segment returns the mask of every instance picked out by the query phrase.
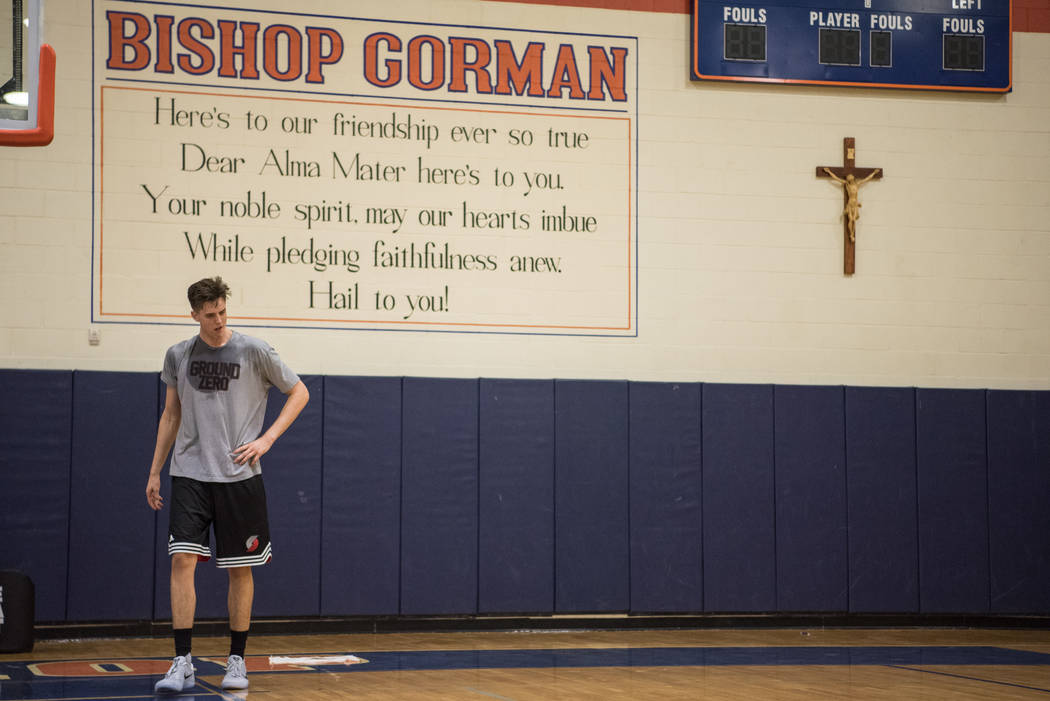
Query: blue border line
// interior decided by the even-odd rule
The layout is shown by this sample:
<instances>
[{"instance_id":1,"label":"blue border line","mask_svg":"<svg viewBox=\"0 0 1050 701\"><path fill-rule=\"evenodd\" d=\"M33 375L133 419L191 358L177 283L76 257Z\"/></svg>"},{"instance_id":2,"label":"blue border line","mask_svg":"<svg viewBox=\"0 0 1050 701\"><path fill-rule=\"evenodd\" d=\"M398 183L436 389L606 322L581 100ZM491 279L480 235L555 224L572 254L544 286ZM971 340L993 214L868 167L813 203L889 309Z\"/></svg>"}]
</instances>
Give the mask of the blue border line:
<instances>
[{"instance_id":1,"label":"blue border line","mask_svg":"<svg viewBox=\"0 0 1050 701\"><path fill-rule=\"evenodd\" d=\"M91 243L90 247L91 253L90 259L89 324L96 323L94 312L94 268L96 229L96 223L99 219L96 210L96 194L98 190L96 180L96 168L97 164L96 153L98 128L96 122L97 111L96 106L96 55L95 0L91 0L91 124L92 128L91 137Z\"/></svg>"},{"instance_id":2,"label":"blue border line","mask_svg":"<svg viewBox=\"0 0 1050 701\"><path fill-rule=\"evenodd\" d=\"M488 25L473 25L407 20L399 20L340 15L239 7L226 5L215 5L196 3L171 2L163 0L111 0L115 2L124 2L134 4L161 5L172 5L181 7L217 10L227 10L240 13L270 14L367 22L442 27L456 27L529 33L539 33L573 36L585 36L606 38L633 39L637 42L638 36L550 30L542 30L504 27Z\"/></svg>"},{"instance_id":3,"label":"blue border line","mask_svg":"<svg viewBox=\"0 0 1050 701\"><path fill-rule=\"evenodd\" d=\"M994 646L907 646L802 646L716 646L567 648L465 649L441 650L359 651L357 655L368 661L361 664L311 664L299 669L284 669L271 672L255 671L251 673L293 675L338 672L455 670L474 669L546 669L624 667L855 666L875 666L971 678L967 676L925 669L932 666L987 666L1050 667L1050 653ZM95 676L35 677L27 666L67 660L0 661L0 671L9 675L12 682L31 681L35 684L59 683L66 684L75 679L120 681L125 684L158 674L142 674L117 677ZM193 659L198 675L212 676L224 673L224 664L216 661L218 655ZM112 662L162 659L153 657L138 658L84 659L77 662ZM346 651L309 653L313 655L346 655Z\"/></svg>"},{"instance_id":4,"label":"blue border line","mask_svg":"<svg viewBox=\"0 0 1050 701\"><path fill-rule=\"evenodd\" d=\"M591 338L630 338L637 337L637 329L634 335L628 334L596 333L540 332L491 330L431 329L401 328L381 328L348 326L344 327L326 326L290 326L240 323L236 317L232 317L230 326L237 328L303 330L383 332L408 333L447 333L492 335L553 336ZM196 326L182 322L123 321L93 319L93 324L148 326L180 326L192 330Z\"/></svg>"}]
</instances>

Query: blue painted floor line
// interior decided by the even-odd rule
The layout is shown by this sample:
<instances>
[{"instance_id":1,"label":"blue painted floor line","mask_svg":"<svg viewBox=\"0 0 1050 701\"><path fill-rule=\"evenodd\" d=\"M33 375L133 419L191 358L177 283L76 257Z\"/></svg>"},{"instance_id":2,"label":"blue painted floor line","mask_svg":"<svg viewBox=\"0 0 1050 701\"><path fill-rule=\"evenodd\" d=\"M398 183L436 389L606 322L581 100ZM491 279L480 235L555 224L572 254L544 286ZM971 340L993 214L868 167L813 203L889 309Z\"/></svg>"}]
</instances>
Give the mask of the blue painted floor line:
<instances>
[{"instance_id":1,"label":"blue painted floor line","mask_svg":"<svg viewBox=\"0 0 1050 701\"><path fill-rule=\"evenodd\" d=\"M1050 655L1005 648L976 646L906 647L887 646L883 647L686 647L514 650L418 651L360 653L369 663L348 667L341 665L313 667L327 671L347 671L351 672L497 668L501 669L536 668L768 665L785 666L830 665L1050 665Z\"/></svg>"}]
</instances>

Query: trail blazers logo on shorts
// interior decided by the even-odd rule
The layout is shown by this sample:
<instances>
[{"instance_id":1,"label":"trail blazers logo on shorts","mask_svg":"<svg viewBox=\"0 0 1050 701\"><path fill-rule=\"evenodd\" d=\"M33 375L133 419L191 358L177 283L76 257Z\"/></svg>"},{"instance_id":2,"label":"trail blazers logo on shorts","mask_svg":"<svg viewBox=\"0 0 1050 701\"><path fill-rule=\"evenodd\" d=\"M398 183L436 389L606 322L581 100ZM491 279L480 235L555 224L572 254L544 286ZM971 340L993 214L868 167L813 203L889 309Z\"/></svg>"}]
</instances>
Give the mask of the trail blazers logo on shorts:
<instances>
[{"instance_id":1,"label":"trail blazers logo on shorts","mask_svg":"<svg viewBox=\"0 0 1050 701\"><path fill-rule=\"evenodd\" d=\"M259 546L259 540L257 535L252 535L246 540L245 545L247 552L252 552L256 551Z\"/></svg>"}]
</instances>

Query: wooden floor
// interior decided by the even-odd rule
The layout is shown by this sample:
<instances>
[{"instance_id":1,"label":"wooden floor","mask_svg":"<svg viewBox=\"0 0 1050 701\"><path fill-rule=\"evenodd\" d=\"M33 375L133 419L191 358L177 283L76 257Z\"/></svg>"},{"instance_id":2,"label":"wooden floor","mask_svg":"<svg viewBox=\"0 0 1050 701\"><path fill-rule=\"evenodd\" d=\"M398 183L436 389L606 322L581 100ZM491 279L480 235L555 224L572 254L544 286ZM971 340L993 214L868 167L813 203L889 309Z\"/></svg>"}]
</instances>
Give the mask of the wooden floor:
<instances>
[{"instance_id":1,"label":"wooden floor","mask_svg":"<svg viewBox=\"0 0 1050 701\"><path fill-rule=\"evenodd\" d=\"M218 690L228 642L224 638L197 638L193 644L199 684L176 698L329 701L344 699L512 699L516 701L560 699L760 699L1050 699L1050 631L1012 630L781 630L548 631L253 637L248 641L250 691L235 694ZM151 699L153 684L171 660L171 641L160 639L39 641L31 654L0 655L0 700L43 699L75 701ZM270 665L269 656L343 655L352 654L369 661L359 664Z\"/></svg>"}]
</instances>

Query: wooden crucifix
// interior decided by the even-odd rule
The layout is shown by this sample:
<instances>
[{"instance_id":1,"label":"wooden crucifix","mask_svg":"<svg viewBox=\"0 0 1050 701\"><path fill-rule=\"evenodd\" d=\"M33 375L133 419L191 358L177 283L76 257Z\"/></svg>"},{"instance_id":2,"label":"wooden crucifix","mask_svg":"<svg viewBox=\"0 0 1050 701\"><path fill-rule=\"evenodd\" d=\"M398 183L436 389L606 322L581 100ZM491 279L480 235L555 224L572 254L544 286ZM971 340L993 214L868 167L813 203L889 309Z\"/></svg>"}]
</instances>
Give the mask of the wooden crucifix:
<instances>
[{"instance_id":1,"label":"wooden crucifix","mask_svg":"<svg viewBox=\"0 0 1050 701\"><path fill-rule=\"evenodd\" d=\"M844 150L843 167L818 166L815 173L819 177L830 177L842 186L844 199L843 217L844 233L844 274L851 275L855 273L855 253L856 223L860 216L859 186L873 179L881 179L883 174L882 168L860 168L855 166L855 137L845 137L843 141Z\"/></svg>"}]
</instances>

